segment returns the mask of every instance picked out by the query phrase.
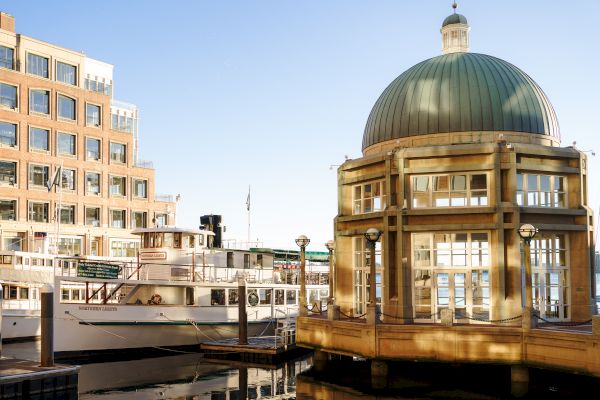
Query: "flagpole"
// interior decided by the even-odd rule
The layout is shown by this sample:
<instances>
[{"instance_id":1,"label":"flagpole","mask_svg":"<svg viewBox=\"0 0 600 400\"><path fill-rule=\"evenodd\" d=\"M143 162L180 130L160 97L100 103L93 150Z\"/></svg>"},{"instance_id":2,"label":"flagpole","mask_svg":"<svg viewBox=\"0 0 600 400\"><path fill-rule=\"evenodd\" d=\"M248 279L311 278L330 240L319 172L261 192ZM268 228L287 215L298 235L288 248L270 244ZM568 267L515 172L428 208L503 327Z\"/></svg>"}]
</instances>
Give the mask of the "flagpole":
<instances>
[{"instance_id":1,"label":"flagpole","mask_svg":"<svg viewBox=\"0 0 600 400\"><path fill-rule=\"evenodd\" d=\"M251 223L251 213L250 209L251 203L250 204L251 199L250 195L251 191L250 185L249 184L249 188L247 200L248 222L248 236L247 238L248 246L250 246L250 241L251 229L250 231Z\"/></svg>"},{"instance_id":2,"label":"flagpole","mask_svg":"<svg viewBox=\"0 0 600 400\"><path fill-rule=\"evenodd\" d=\"M61 165L59 168L57 189L59 194L58 199L58 206L56 214L56 227L55 248L55 254L58 255L59 253L59 242L60 226L60 222L62 207L62 181L63 163L61 160Z\"/></svg>"}]
</instances>

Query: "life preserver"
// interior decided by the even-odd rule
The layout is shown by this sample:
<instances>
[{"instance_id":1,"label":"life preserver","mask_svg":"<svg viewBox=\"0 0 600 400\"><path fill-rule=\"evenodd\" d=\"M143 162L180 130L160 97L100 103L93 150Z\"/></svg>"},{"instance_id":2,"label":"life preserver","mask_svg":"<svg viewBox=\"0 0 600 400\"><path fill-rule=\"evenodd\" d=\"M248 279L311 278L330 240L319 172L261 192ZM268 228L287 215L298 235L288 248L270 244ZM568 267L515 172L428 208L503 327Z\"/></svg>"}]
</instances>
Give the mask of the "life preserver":
<instances>
[{"instance_id":1,"label":"life preserver","mask_svg":"<svg viewBox=\"0 0 600 400\"><path fill-rule=\"evenodd\" d=\"M259 302L259 298L257 294L254 292L250 292L248 295L248 301L249 305L253 307L257 306Z\"/></svg>"},{"instance_id":2,"label":"life preserver","mask_svg":"<svg viewBox=\"0 0 600 400\"><path fill-rule=\"evenodd\" d=\"M154 294L153 296L152 294L151 300L150 300L152 304L160 304L162 301L162 297L158 294Z\"/></svg>"}]
</instances>

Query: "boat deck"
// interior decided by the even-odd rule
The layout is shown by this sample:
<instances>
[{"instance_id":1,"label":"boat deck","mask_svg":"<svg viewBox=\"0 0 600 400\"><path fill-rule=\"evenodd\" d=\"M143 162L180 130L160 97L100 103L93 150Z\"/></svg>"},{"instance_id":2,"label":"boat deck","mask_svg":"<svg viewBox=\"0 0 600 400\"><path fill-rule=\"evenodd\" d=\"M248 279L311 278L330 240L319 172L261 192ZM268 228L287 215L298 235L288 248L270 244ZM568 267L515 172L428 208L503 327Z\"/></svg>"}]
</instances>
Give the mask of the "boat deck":
<instances>
[{"instance_id":1,"label":"boat deck","mask_svg":"<svg viewBox=\"0 0 600 400\"><path fill-rule=\"evenodd\" d=\"M277 355L293 349L296 347L295 343L287 343L281 336L263 336L248 338L248 344L240 344L238 338L203 342L201 345L201 349L207 351L213 351L237 353L254 353L270 355Z\"/></svg>"}]
</instances>

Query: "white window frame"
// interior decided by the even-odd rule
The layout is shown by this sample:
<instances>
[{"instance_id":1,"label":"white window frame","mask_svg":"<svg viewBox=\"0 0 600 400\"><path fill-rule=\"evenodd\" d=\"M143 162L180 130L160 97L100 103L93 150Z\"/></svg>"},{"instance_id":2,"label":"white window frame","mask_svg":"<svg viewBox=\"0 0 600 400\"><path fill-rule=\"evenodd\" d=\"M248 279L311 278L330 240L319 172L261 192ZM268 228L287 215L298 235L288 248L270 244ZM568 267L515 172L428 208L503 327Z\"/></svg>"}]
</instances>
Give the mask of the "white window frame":
<instances>
[{"instance_id":1,"label":"white window frame","mask_svg":"<svg viewBox=\"0 0 600 400\"><path fill-rule=\"evenodd\" d=\"M385 180L379 179L357 184L352 186L352 214L355 215L383 211L386 207ZM365 197L365 186L371 185L372 188L370 197ZM379 189L379 195L374 195L377 191L375 188L377 185ZM371 203L370 210L368 206L369 201ZM357 196L357 189L361 193ZM377 201L380 203L377 205Z\"/></svg>"},{"instance_id":2,"label":"white window frame","mask_svg":"<svg viewBox=\"0 0 600 400\"><path fill-rule=\"evenodd\" d=\"M490 174L486 171L466 171L441 174L416 174L410 176L410 201L412 209L450 208L485 207L489 207L490 201ZM484 175L486 179L486 185L485 189L472 189L472 176ZM448 190L443 191L433 191L433 185L434 179L443 177L447 179ZM452 183L453 177L465 176L465 190L452 190ZM416 179L427 178L427 189L423 191L418 191L416 187ZM437 193L442 194L446 194L448 203L447 205L435 203ZM416 197L418 193L427 198L427 206L419 206ZM464 204L454 205L452 199L461 199L464 198ZM474 204L480 202L473 199L485 198L485 204ZM485 196L480 195L485 191ZM461 195L460 197L455 195Z\"/></svg>"}]
</instances>

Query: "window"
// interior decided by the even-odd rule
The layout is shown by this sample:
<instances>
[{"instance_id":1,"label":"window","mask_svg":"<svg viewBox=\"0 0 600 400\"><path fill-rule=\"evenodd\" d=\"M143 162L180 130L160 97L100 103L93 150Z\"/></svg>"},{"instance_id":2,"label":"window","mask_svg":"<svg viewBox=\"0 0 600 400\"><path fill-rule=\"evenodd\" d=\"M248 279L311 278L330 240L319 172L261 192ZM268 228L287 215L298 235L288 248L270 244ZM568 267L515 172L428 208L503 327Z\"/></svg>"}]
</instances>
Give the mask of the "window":
<instances>
[{"instance_id":1,"label":"window","mask_svg":"<svg viewBox=\"0 0 600 400\"><path fill-rule=\"evenodd\" d=\"M138 179L133 179L133 193L134 197L143 198L147 198L147 182L146 180ZM159 226L163 226L166 225L166 217L163 223ZM157 215L156 219L158 220L159 216Z\"/></svg>"},{"instance_id":2,"label":"window","mask_svg":"<svg viewBox=\"0 0 600 400\"><path fill-rule=\"evenodd\" d=\"M49 178L49 167L40 165L29 165L29 186L35 186L46 187L47 182Z\"/></svg>"},{"instance_id":3,"label":"window","mask_svg":"<svg viewBox=\"0 0 600 400\"><path fill-rule=\"evenodd\" d=\"M549 207L562 208L567 207L566 196L566 176L541 175L522 173L517 173L517 203L519 206L540 207Z\"/></svg>"},{"instance_id":4,"label":"window","mask_svg":"<svg viewBox=\"0 0 600 400\"><path fill-rule=\"evenodd\" d=\"M110 159L112 162L121 163L126 163L126 146L125 144L115 143L110 143Z\"/></svg>"},{"instance_id":5,"label":"window","mask_svg":"<svg viewBox=\"0 0 600 400\"><path fill-rule=\"evenodd\" d=\"M110 257L135 257L139 250L140 246L140 242L136 240L111 240L110 245Z\"/></svg>"},{"instance_id":6,"label":"window","mask_svg":"<svg viewBox=\"0 0 600 400\"><path fill-rule=\"evenodd\" d=\"M232 252L227 252L226 259L226 266L229 268L233 268L234 266L234 253Z\"/></svg>"},{"instance_id":7,"label":"window","mask_svg":"<svg viewBox=\"0 0 600 400\"><path fill-rule=\"evenodd\" d=\"M0 105L7 108L12 109L17 109L17 86L9 85L4 83L0 83Z\"/></svg>"},{"instance_id":8,"label":"window","mask_svg":"<svg viewBox=\"0 0 600 400\"><path fill-rule=\"evenodd\" d=\"M63 155L69 155L73 156L76 155L76 136L71 134L59 132L57 134L57 153Z\"/></svg>"},{"instance_id":9,"label":"window","mask_svg":"<svg viewBox=\"0 0 600 400\"><path fill-rule=\"evenodd\" d=\"M413 176L412 183L412 208L448 207L483 206L488 206L487 179L487 174L464 173L466 174L435 175L431 176L425 175L417 176Z\"/></svg>"},{"instance_id":10,"label":"window","mask_svg":"<svg viewBox=\"0 0 600 400\"><path fill-rule=\"evenodd\" d=\"M111 176L110 179L110 191L111 195L116 196L125 196L126 194L125 188L126 184L126 179L125 177L115 176Z\"/></svg>"},{"instance_id":11,"label":"window","mask_svg":"<svg viewBox=\"0 0 600 400\"><path fill-rule=\"evenodd\" d=\"M112 91L111 85L102 81L92 79L88 77L89 78L86 78L84 83L85 85L85 89L91 91L104 94L110 96L112 92L111 89Z\"/></svg>"},{"instance_id":12,"label":"window","mask_svg":"<svg viewBox=\"0 0 600 400\"><path fill-rule=\"evenodd\" d=\"M58 253L66 255L77 255L81 254L82 244L82 239L77 237L78 238L61 237L58 242Z\"/></svg>"},{"instance_id":13,"label":"window","mask_svg":"<svg viewBox=\"0 0 600 400\"><path fill-rule=\"evenodd\" d=\"M29 108L30 112L46 114L50 114L50 92L46 90L36 89L31 89L30 92L29 104Z\"/></svg>"},{"instance_id":14,"label":"window","mask_svg":"<svg viewBox=\"0 0 600 400\"><path fill-rule=\"evenodd\" d=\"M101 143L99 139L87 138L86 139L86 156L88 160L92 160L99 161L101 158Z\"/></svg>"},{"instance_id":15,"label":"window","mask_svg":"<svg viewBox=\"0 0 600 400\"><path fill-rule=\"evenodd\" d=\"M30 127L30 137L29 144L30 150L49 151L49 130L34 127Z\"/></svg>"},{"instance_id":16,"label":"window","mask_svg":"<svg viewBox=\"0 0 600 400\"><path fill-rule=\"evenodd\" d=\"M3 46L0 46L0 67L8 69L14 69L14 49Z\"/></svg>"},{"instance_id":17,"label":"window","mask_svg":"<svg viewBox=\"0 0 600 400\"><path fill-rule=\"evenodd\" d=\"M272 294L272 289L259 289L259 304L264 305L269 305L271 304Z\"/></svg>"},{"instance_id":18,"label":"window","mask_svg":"<svg viewBox=\"0 0 600 400\"><path fill-rule=\"evenodd\" d=\"M76 206L74 205L61 205L60 210L60 223L63 224L75 224Z\"/></svg>"},{"instance_id":19,"label":"window","mask_svg":"<svg viewBox=\"0 0 600 400\"><path fill-rule=\"evenodd\" d=\"M36 222L41 222L45 223L49 222L49 203L43 202L29 202L28 212L29 218L28 216L29 221Z\"/></svg>"},{"instance_id":20,"label":"window","mask_svg":"<svg viewBox=\"0 0 600 400\"><path fill-rule=\"evenodd\" d=\"M284 305L284 290L282 289L275 289L275 305Z\"/></svg>"},{"instance_id":21,"label":"window","mask_svg":"<svg viewBox=\"0 0 600 400\"><path fill-rule=\"evenodd\" d=\"M225 305L225 289L211 289L211 305Z\"/></svg>"},{"instance_id":22,"label":"window","mask_svg":"<svg viewBox=\"0 0 600 400\"><path fill-rule=\"evenodd\" d=\"M366 306L370 301L371 276L370 275L371 255L364 237L360 236L353 238L353 287L354 295L355 313L362 314L366 311ZM383 288L382 287L382 277L383 263L382 247L383 236L375 245L375 261L376 272L375 281L376 303L380 305Z\"/></svg>"},{"instance_id":23,"label":"window","mask_svg":"<svg viewBox=\"0 0 600 400\"><path fill-rule=\"evenodd\" d=\"M0 121L0 145L3 146L15 147L17 143L17 125L12 123L4 122Z\"/></svg>"},{"instance_id":24,"label":"window","mask_svg":"<svg viewBox=\"0 0 600 400\"><path fill-rule=\"evenodd\" d=\"M385 206L385 197L383 194L383 181L378 181L354 186L353 191L353 214L358 214L379 211L383 210Z\"/></svg>"},{"instance_id":25,"label":"window","mask_svg":"<svg viewBox=\"0 0 600 400\"><path fill-rule=\"evenodd\" d=\"M239 304L239 298L238 289L228 289L228 304L231 305L235 305Z\"/></svg>"},{"instance_id":26,"label":"window","mask_svg":"<svg viewBox=\"0 0 600 400\"><path fill-rule=\"evenodd\" d=\"M28 52L27 57L27 73L33 74L45 78L49 78L49 69L48 71L49 60L48 58L37 55Z\"/></svg>"},{"instance_id":27,"label":"window","mask_svg":"<svg viewBox=\"0 0 600 400\"><path fill-rule=\"evenodd\" d=\"M155 213L155 222L157 227L167 226L168 224L168 215L165 213Z\"/></svg>"},{"instance_id":28,"label":"window","mask_svg":"<svg viewBox=\"0 0 600 400\"><path fill-rule=\"evenodd\" d=\"M59 118L63 119L72 120L76 120L76 103L74 99L59 94L57 97L57 114Z\"/></svg>"},{"instance_id":29,"label":"window","mask_svg":"<svg viewBox=\"0 0 600 400\"><path fill-rule=\"evenodd\" d=\"M134 117L128 116L121 114L111 113L111 129L130 133L134 133Z\"/></svg>"},{"instance_id":30,"label":"window","mask_svg":"<svg viewBox=\"0 0 600 400\"><path fill-rule=\"evenodd\" d=\"M71 191L75 191L76 187L76 172L75 170L67 169L63 168L61 172L61 185L62 189L70 190Z\"/></svg>"},{"instance_id":31,"label":"window","mask_svg":"<svg viewBox=\"0 0 600 400\"><path fill-rule=\"evenodd\" d=\"M297 296L296 295L296 290L286 290L286 305L295 305Z\"/></svg>"},{"instance_id":32,"label":"window","mask_svg":"<svg viewBox=\"0 0 600 400\"><path fill-rule=\"evenodd\" d=\"M132 221L131 228L146 228L147 226L147 213L145 212L131 212L132 216L131 217Z\"/></svg>"},{"instance_id":33,"label":"window","mask_svg":"<svg viewBox=\"0 0 600 400\"><path fill-rule=\"evenodd\" d=\"M65 83L72 85L76 85L77 79L76 66L71 65L67 64L57 61L56 64L56 80Z\"/></svg>"},{"instance_id":34,"label":"window","mask_svg":"<svg viewBox=\"0 0 600 400\"><path fill-rule=\"evenodd\" d=\"M11 221L16 221L16 200L0 200L0 220Z\"/></svg>"},{"instance_id":35,"label":"window","mask_svg":"<svg viewBox=\"0 0 600 400\"><path fill-rule=\"evenodd\" d=\"M85 210L85 224L90 226L99 227L100 225L100 208L98 207L86 207Z\"/></svg>"},{"instance_id":36,"label":"window","mask_svg":"<svg viewBox=\"0 0 600 400\"><path fill-rule=\"evenodd\" d=\"M126 211L124 210L111 210L110 213L110 226L113 228L120 228L122 229L126 228L125 220L126 222L125 215Z\"/></svg>"},{"instance_id":37,"label":"window","mask_svg":"<svg viewBox=\"0 0 600 400\"><path fill-rule=\"evenodd\" d=\"M86 103L86 125L89 126L100 127L101 125L101 110L100 106L92 104Z\"/></svg>"},{"instance_id":38,"label":"window","mask_svg":"<svg viewBox=\"0 0 600 400\"><path fill-rule=\"evenodd\" d=\"M86 194L90 194L99 195L100 193L100 175L99 173L91 172L87 172L86 175Z\"/></svg>"},{"instance_id":39,"label":"window","mask_svg":"<svg viewBox=\"0 0 600 400\"><path fill-rule=\"evenodd\" d=\"M17 163L8 161L0 161L0 185L8 185L12 186L16 185L17 181L17 172L16 174L17 167Z\"/></svg>"}]
</instances>

